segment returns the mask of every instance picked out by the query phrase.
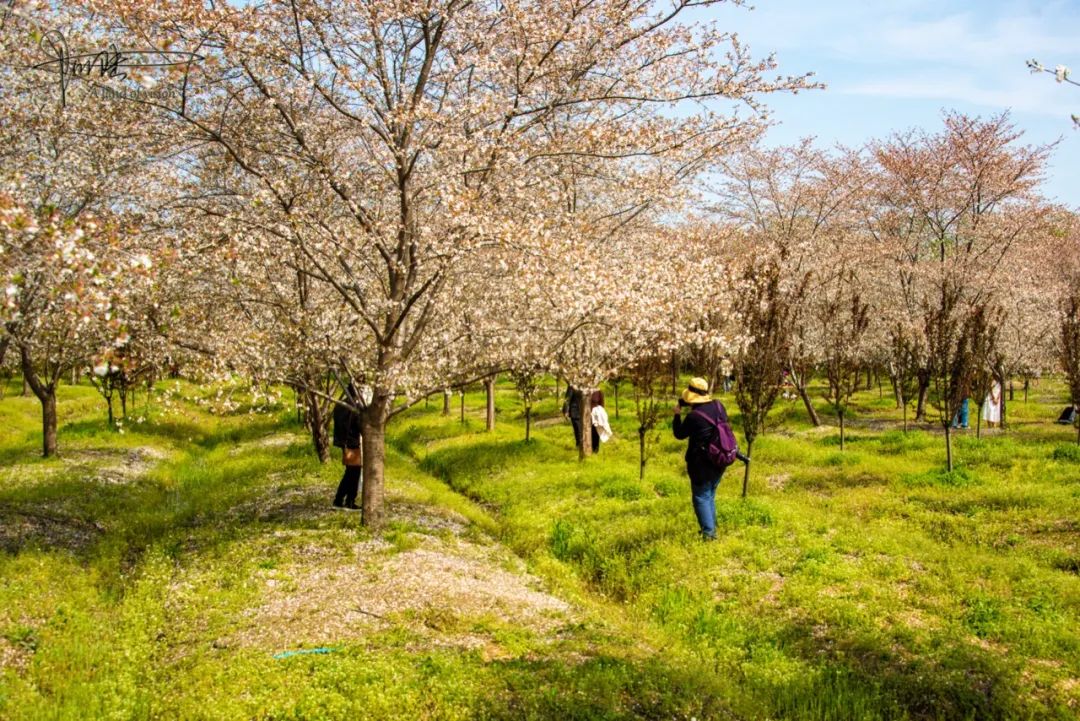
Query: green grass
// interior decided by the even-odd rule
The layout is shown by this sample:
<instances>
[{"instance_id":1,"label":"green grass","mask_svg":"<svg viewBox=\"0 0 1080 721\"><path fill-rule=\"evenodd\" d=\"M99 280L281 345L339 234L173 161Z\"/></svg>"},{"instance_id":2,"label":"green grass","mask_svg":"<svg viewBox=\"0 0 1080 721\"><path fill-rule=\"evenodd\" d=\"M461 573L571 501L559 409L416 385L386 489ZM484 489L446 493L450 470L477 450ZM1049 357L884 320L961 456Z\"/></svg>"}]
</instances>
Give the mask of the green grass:
<instances>
[{"instance_id":1,"label":"green grass","mask_svg":"<svg viewBox=\"0 0 1080 721\"><path fill-rule=\"evenodd\" d=\"M1071 719L1080 716L1080 474L1073 429L1053 425L1062 388L1046 379L1025 405L1020 396L1009 406L1010 430L955 436L956 471L945 473L943 435L929 426L903 433L898 412L876 390L856 395L844 452L833 427L810 429L802 402L782 403L773 415L780 424L756 443L749 499L740 499L741 465L724 477L717 502L719 541L698 542L681 456L683 446L663 427L643 480L638 478L635 424L625 397L617 420L607 397L616 437L584 464L577 461L570 427L558 417L559 399L546 395L536 407L532 442L525 443L522 410L509 384L498 386L496 430L484 432L481 393L467 394L467 421L441 415L441 397L407 412L388 429L387 476L392 506L452 514L466 525L462 538L482 549L498 542L511 550L552 592L575 605L577 618L547 638L493 615L474 617L441 607L395 615L400 622L356 639L320 638L331 653L275 659L281 648L231 641L248 628L270 577L291 590L289 570L311 563L312 551L349 558L355 544L374 540L353 515L325 509L341 469L317 463L286 402L261 408L239 387L225 393L181 382L173 399L138 400L142 423L128 423L122 435L105 428L102 402L88 386L61 388L60 459L39 459L38 405L11 382L0 408L0 689L0 718L443 719ZM388 556L424 548L429 536L454 542L453 532L428 528L406 516L395 517L381 536ZM430 634L475 636L482 646L432 645Z\"/></svg>"}]
</instances>

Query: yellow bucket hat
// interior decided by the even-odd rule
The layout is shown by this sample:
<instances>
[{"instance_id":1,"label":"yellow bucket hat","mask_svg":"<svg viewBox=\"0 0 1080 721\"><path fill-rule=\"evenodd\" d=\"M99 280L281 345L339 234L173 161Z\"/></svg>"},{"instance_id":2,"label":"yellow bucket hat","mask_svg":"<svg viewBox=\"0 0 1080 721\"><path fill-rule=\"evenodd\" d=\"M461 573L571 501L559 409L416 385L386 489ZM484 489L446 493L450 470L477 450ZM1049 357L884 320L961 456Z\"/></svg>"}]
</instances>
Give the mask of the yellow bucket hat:
<instances>
[{"instance_id":1,"label":"yellow bucket hat","mask_svg":"<svg viewBox=\"0 0 1080 721\"><path fill-rule=\"evenodd\" d=\"M708 384L704 378L696 377L690 380L688 388L684 390L681 397L683 401L689 404L694 405L710 402L713 400L708 390Z\"/></svg>"}]
</instances>

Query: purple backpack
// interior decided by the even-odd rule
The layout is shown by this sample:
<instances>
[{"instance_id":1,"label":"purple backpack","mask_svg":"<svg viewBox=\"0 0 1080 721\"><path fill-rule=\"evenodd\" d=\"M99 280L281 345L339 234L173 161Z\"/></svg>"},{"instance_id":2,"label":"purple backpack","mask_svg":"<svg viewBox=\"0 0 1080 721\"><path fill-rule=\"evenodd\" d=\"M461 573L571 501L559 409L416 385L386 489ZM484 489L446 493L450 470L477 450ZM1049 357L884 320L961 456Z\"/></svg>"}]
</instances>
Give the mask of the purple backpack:
<instances>
[{"instance_id":1,"label":"purple backpack","mask_svg":"<svg viewBox=\"0 0 1080 721\"><path fill-rule=\"evenodd\" d=\"M716 432L705 448L706 457L718 468L725 468L730 465L736 460L738 449L736 438L729 424L720 418L718 414L714 416L695 410L713 426Z\"/></svg>"}]
</instances>

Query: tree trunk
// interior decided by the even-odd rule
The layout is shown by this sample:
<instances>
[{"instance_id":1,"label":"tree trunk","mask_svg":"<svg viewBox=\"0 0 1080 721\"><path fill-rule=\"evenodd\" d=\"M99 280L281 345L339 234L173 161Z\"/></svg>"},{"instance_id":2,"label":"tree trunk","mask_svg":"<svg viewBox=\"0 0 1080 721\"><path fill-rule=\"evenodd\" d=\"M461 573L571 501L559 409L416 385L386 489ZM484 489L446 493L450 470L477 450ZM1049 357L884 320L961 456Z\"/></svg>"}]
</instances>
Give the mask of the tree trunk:
<instances>
[{"instance_id":1,"label":"tree trunk","mask_svg":"<svg viewBox=\"0 0 1080 721\"><path fill-rule=\"evenodd\" d=\"M981 440L981 423L982 409L980 405L977 414L977 419L976 438Z\"/></svg>"},{"instance_id":2,"label":"tree trunk","mask_svg":"<svg viewBox=\"0 0 1080 721\"><path fill-rule=\"evenodd\" d=\"M675 351L671 352L670 366L672 389L672 395L676 395L678 392L677 382L678 384L678 373L676 355Z\"/></svg>"},{"instance_id":3,"label":"tree trunk","mask_svg":"<svg viewBox=\"0 0 1080 721\"><path fill-rule=\"evenodd\" d=\"M448 388L443 390L443 407L442 416L449 416L451 413L450 402L452 391Z\"/></svg>"},{"instance_id":4,"label":"tree trunk","mask_svg":"<svg viewBox=\"0 0 1080 721\"><path fill-rule=\"evenodd\" d=\"M43 450L43 457L51 457L57 453L57 427L58 423L56 399L56 388L59 372L47 383L38 378L27 350L23 347L20 351L20 358L24 381L24 388L27 384L39 400L42 406Z\"/></svg>"},{"instance_id":5,"label":"tree trunk","mask_svg":"<svg viewBox=\"0 0 1080 721\"><path fill-rule=\"evenodd\" d=\"M311 433L314 449L319 460L323 464L328 463L330 456L330 441L326 426L321 423L316 424L312 424Z\"/></svg>"},{"instance_id":6,"label":"tree trunk","mask_svg":"<svg viewBox=\"0 0 1080 721\"><path fill-rule=\"evenodd\" d=\"M1015 385L1013 379L1010 378L1008 385L1008 400L1011 401L1015 400L1014 395Z\"/></svg>"},{"instance_id":7,"label":"tree trunk","mask_svg":"<svg viewBox=\"0 0 1080 721\"><path fill-rule=\"evenodd\" d=\"M581 443L579 447L579 460L583 461L592 454L592 442L591 438L592 434L591 409L591 390L582 390L581 413Z\"/></svg>"},{"instance_id":8,"label":"tree trunk","mask_svg":"<svg viewBox=\"0 0 1080 721\"><path fill-rule=\"evenodd\" d=\"M1078 434L1077 437L1077 444L1080 445L1080 418L1078 418L1077 421Z\"/></svg>"},{"instance_id":9,"label":"tree trunk","mask_svg":"<svg viewBox=\"0 0 1080 721\"><path fill-rule=\"evenodd\" d=\"M465 391L464 386L460 392L460 421L463 425L465 422Z\"/></svg>"},{"instance_id":10,"label":"tree trunk","mask_svg":"<svg viewBox=\"0 0 1080 721\"><path fill-rule=\"evenodd\" d=\"M908 417L908 409L906 401L902 397L901 393L901 401L903 416L903 429L906 434L909 430Z\"/></svg>"},{"instance_id":11,"label":"tree trunk","mask_svg":"<svg viewBox=\"0 0 1080 721\"><path fill-rule=\"evenodd\" d=\"M388 400L386 395L376 390L376 396L366 411L361 414L362 448L363 452L362 501L362 525L377 530L384 525L384 507L385 432L388 408Z\"/></svg>"},{"instance_id":12,"label":"tree trunk","mask_svg":"<svg viewBox=\"0 0 1080 721\"><path fill-rule=\"evenodd\" d=\"M748 484L750 475L750 471L752 452L753 439L748 439L745 456L746 456L747 460L745 464L744 475L742 490L742 497L746 499L748 492Z\"/></svg>"},{"instance_id":13,"label":"tree trunk","mask_svg":"<svg viewBox=\"0 0 1080 721\"><path fill-rule=\"evenodd\" d=\"M38 396L42 406L43 440L43 457L51 457L57 453L57 427L58 423L55 387L46 387L43 394Z\"/></svg>"},{"instance_id":14,"label":"tree trunk","mask_svg":"<svg viewBox=\"0 0 1080 721\"><path fill-rule=\"evenodd\" d=\"M841 409L838 413L839 424L840 440L840 450L843 451L845 450L845 433L844 414Z\"/></svg>"},{"instance_id":15,"label":"tree trunk","mask_svg":"<svg viewBox=\"0 0 1080 721\"><path fill-rule=\"evenodd\" d=\"M1025 375L1023 389L1024 393L1024 403L1027 404L1029 399L1030 377Z\"/></svg>"},{"instance_id":16,"label":"tree trunk","mask_svg":"<svg viewBox=\"0 0 1080 721\"><path fill-rule=\"evenodd\" d=\"M871 390L873 386L873 382L872 373L873 371L871 367L866 367L866 389L867 391Z\"/></svg>"},{"instance_id":17,"label":"tree trunk","mask_svg":"<svg viewBox=\"0 0 1080 721\"><path fill-rule=\"evenodd\" d=\"M638 432L639 438L639 480L643 480L645 471L646 461L645 453L646 449L646 430L643 426L639 426ZM1080 443L1080 439L1078 439L1078 443Z\"/></svg>"},{"instance_id":18,"label":"tree trunk","mask_svg":"<svg viewBox=\"0 0 1080 721\"><path fill-rule=\"evenodd\" d=\"M30 394L30 388L26 377L24 372L22 383L22 388L21 397L28 397Z\"/></svg>"},{"instance_id":19,"label":"tree trunk","mask_svg":"<svg viewBox=\"0 0 1080 721\"><path fill-rule=\"evenodd\" d=\"M929 390L930 380L927 374L920 373L918 379L918 396L915 421L925 421L927 395Z\"/></svg>"},{"instance_id":20,"label":"tree trunk","mask_svg":"<svg viewBox=\"0 0 1080 721\"><path fill-rule=\"evenodd\" d=\"M122 385L120 390L121 412L121 417L124 421L127 419L127 390Z\"/></svg>"},{"instance_id":21,"label":"tree trunk","mask_svg":"<svg viewBox=\"0 0 1080 721\"><path fill-rule=\"evenodd\" d=\"M110 393L106 396L108 424L109 428L115 428L115 420L113 402L112 393Z\"/></svg>"},{"instance_id":22,"label":"tree trunk","mask_svg":"<svg viewBox=\"0 0 1080 721\"><path fill-rule=\"evenodd\" d=\"M528 442L530 441L531 424L531 405L526 405L525 410L525 419L526 423L525 436L525 441Z\"/></svg>"},{"instance_id":23,"label":"tree trunk","mask_svg":"<svg viewBox=\"0 0 1080 721\"><path fill-rule=\"evenodd\" d=\"M879 400L883 398L883 385L881 379L880 373L875 370L875 378L879 391Z\"/></svg>"},{"instance_id":24,"label":"tree trunk","mask_svg":"<svg viewBox=\"0 0 1080 721\"><path fill-rule=\"evenodd\" d=\"M330 456L330 440L328 435L326 419L324 419L319 397L313 393L305 392L306 411L305 415L308 428L312 438L313 446L320 463L327 463Z\"/></svg>"},{"instance_id":25,"label":"tree trunk","mask_svg":"<svg viewBox=\"0 0 1080 721\"><path fill-rule=\"evenodd\" d=\"M950 433L951 419L950 422L945 424L945 437L947 460L947 471L951 473L953 470L953 458L951 440L951 431Z\"/></svg>"},{"instance_id":26,"label":"tree trunk","mask_svg":"<svg viewBox=\"0 0 1080 721\"><path fill-rule=\"evenodd\" d=\"M890 381L893 388L896 405L896 409L901 409L903 402L900 384L895 376L890 375Z\"/></svg>"},{"instance_id":27,"label":"tree trunk","mask_svg":"<svg viewBox=\"0 0 1080 721\"><path fill-rule=\"evenodd\" d=\"M486 429L489 433L495 429L495 377L485 379L484 383L486 395Z\"/></svg>"},{"instance_id":28,"label":"tree trunk","mask_svg":"<svg viewBox=\"0 0 1080 721\"><path fill-rule=\"evenodd\" d=\"M796 388L798 393L804 404L811 422L814 427L818 427L822 424L805 387L805 383L800 382L796 382ZM797 376L793 373L791 378L795 379Z\"/></svg>"}]
</instances>

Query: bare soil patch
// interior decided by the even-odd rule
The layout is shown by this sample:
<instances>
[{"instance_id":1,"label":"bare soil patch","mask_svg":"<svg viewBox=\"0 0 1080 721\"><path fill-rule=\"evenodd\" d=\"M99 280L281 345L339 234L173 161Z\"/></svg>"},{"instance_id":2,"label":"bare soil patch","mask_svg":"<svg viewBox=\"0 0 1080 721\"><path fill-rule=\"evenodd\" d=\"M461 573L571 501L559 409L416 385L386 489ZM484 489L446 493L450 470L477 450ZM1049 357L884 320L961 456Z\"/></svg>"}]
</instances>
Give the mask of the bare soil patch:
<instances>
[{"instance_id":1,"label":"bare soil patch","mask_svg":"<svg viewBox=\"0 0 1080 721\"><path fill-rule=\"evenodd\" d=\"M381 538L354 545L351 558L342 558L338 551L309 555L303 563L263 573L263 603L248 612L249 625L225 644L281 650L362 640L371 634L394 628L405 628L431 645L484 648L490 645L489 629L508 626L544 637L566 623L573 613L567 603L540 590L538 580L521 569L522 562L497 545L483 546L454 537L448 539L412 534L418 538L419 547L394 554L394 546Z\"/></svg>"}]
</instances>

